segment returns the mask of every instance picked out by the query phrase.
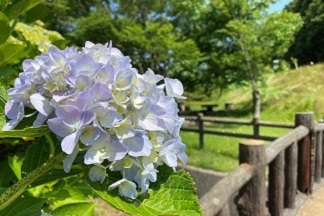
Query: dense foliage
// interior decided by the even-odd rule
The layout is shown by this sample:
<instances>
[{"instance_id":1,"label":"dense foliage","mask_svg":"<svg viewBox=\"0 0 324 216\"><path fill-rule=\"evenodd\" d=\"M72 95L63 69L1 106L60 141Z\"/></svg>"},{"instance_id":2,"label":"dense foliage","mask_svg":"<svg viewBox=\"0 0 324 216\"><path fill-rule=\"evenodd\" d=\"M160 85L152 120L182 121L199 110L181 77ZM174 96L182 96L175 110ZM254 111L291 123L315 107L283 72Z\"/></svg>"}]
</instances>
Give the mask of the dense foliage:
<instances>
[{"instance_id":1,"label":"dense foliage","mask_svg":"<svg viewBox=\"0 0 324 216\"><path fill-rule=\"evenodd\" d=\"M324 42L324 5L322 0L293 0L286 8L286 10L297 13L301 14L304 24L296 36L294 42L291 47L287 55L287 59L292 57L298 59L298 63L303 65L313 63L324 62L324 52L323 48Z\"/></svg>"}]
</instances>

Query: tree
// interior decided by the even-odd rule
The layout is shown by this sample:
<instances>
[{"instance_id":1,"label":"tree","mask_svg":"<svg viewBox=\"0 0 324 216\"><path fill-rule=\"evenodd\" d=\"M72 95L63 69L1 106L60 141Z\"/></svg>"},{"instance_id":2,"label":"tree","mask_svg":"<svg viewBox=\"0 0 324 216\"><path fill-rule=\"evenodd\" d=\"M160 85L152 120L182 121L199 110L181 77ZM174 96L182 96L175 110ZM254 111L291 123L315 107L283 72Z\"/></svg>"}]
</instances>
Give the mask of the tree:
<instances>
[{"instance_id":1,"label":"tree","mask_svg":"<svg viewBox=\"0 0 324 216\"><path fill-rule=\"evenodd\" d=\"M271 1L260 3L252 1L227 1L216 1L231 18L224 28L217 30L219 37L216 43L218 47L221 51L219 57L224 65L224 77L234 83L241 85L250 85L252 90L253 102L253 117L256 121L260 117L261 103L260 89L264 84L266 72L272 69L272 65L274 60L282 58L285 53L292 42L294 34L301 27L302 23L300 15L287 12L277 13L267 15L265 11L268 5Z\"/></svg>"},{"instance_id":2,"label":"tree","mask_svg":"<svg viewBox=\"0 0 324 216\"><path fill-rule=\"evenodd\" d=\"M167 14L168 7L166 2L141 0L128 2L124 1L112 1L109 3L95 1L89 4L90 11L85 10L82 6L70 3L66 1L55 1L47 4L50 9L53 13L51 16L58 20L64 20L65 25L55 25L55 20L50 18L51 22L47 22L47 26L60 32L75 45L82 46L88 40L97 43L105 43L111 40L114 46L119 47L125 54L130 56L133 61L133 65L142 73L150 68L157 73L174 77L180 78L186 87L186 91L196 89L193 83L197 83L197 76L199 76L199 63L201 59L201 54L194 40L182 37L182 33L176 29ZM80 9L80 13L74 13L74 11Z\"/></svg>"},{"instance_id":3,"label":"tree","mask_svg":"<svg viewBox=\"0 0 324 216\"><path fill-rule=\"evenodd\" d=\"M322 0L293 0L288 6L287 4L286 10L297 13L300 13L304 22L304 25L296 35L295 40L286 56L288 59L292 57L298 59L299 64L308 64L311 62L319 62L324 61L324 52L323 48L324 42L324 5Z\"/></svg>"}]
</instances>

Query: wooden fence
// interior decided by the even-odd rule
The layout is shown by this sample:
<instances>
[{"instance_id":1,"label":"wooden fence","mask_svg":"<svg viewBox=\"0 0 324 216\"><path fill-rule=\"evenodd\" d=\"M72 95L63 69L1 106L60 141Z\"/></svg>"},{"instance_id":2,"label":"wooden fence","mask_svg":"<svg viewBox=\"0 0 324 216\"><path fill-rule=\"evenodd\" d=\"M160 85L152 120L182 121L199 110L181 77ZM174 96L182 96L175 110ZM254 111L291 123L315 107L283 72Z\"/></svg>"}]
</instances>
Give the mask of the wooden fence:
<instances>
[{"instance_id":1,"label":"wooden fence","mask_svg":"<svg viewBox=\"0 0 324 216\"><path fill-rule=\"evenodd\" d=\"M204 134L209 134L225 136L241 138L253 139L257 139L271 141L275 140L278 137L270 136L262 136L259 131L261 126L270 127L282 128L293 129L295 125L291 124L259 121L259 119L247 120L242 120L225 118L221 118L209 117L205 116L201 113L198 113L197 116L180 116L184 117L186 121L196 122L198 128L191 128L183 126L181 129L182 131L195 132L199 134L199 147L200 149L204 148ZM248 125L253 127L253 134L246 134L242 133L228 132L213 130L206 130L204 122L224 124L239 125Z\"/></svg>"},{"instance_id":2,"label":"wooden fence","mask_svg":"<svg viewBox=\"0 0 324 216\"><path fill-rule=\"evenodd\" d=\"M324 129L324 123L314 123L314 114L310 113L297 113L295 117L295 128L266 146L262 140L247 140L239 143L239 167L215 184L208 193L200 199L202 207L206 216L216 215L221 216L230 215L228 204L231 196L238 194L235 199L235 204L240 215L249 216L260 216L271 215L276 216L285 215L291 209L296 208L296 196L301 196L301 194L311 194L314 188L314 182L319 183L324 176L323 155L323 140L322 136ZM266 171L267 167L268 170L266 177Z\"/></svg>"}]
</instances>

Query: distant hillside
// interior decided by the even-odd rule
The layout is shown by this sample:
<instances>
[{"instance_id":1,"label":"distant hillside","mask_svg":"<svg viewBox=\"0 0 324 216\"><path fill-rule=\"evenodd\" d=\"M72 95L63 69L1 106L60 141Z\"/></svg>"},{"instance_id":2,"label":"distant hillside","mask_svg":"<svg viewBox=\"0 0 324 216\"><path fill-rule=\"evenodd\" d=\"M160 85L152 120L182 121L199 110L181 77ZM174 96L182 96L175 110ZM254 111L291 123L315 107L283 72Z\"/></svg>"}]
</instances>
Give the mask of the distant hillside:
<instances>
[{"instance_id":1,"label":"distant hillside","mask_svg":"<svg viewBox=\"0 0 324 216\"><path fill-rule=\"evenodd\" d=\"M296 112L312 111L316 113L316 120L323 119L324 115L324 64L317 64L315 65L302 67L296 70L292 70L288 72L272 74L268 77L267 86L269 87L262 89L262 106L261 119L271 121L289 122L293 121ZM226 92L216 101L214 96L212 101L219 104L222 109L225 102L233 102L235 106L235 110L230 114L245 118L251 118L251 90L247 87L243 87L241 88L234 88ZM196 105L205 102L188 102L194 107Z\"/></svg>"}]
</instances>

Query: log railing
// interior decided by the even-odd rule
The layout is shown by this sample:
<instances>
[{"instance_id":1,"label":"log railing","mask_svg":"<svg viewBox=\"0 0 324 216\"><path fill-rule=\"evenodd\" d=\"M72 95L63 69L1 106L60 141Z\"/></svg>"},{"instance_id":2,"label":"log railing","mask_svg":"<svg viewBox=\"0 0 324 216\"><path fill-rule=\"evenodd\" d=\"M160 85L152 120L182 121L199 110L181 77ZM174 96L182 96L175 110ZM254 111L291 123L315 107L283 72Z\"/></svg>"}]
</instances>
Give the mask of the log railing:
<instances>
[{"instance_id":1,"label":"log railing","mask_svg":"<svg viewBox=\"0 0 324 216\"><path fill-rule=\"evenodd\" d=\"M259 129L261 126L270 127L283 128L290 129L295 128L293 124L280 123L255 120L245 120L225 118L221 118L209 117L205 116L201 113L198 113L197 116L180 116L185 118L186 121L196 122L197 128L191 128L183 126L180 130L190 132L195 132L199 134L199 148L204 148L204 134L209 134L216 135L233 137L240 138L253 139L257 139L271 141L275 140L278 137L270 136L263 136L259 134ZM217 130L211 130L205 129L205 122L222 124L243 125L253 126L253 134L249 134L232 132L228 132Z\"/></svg>"},{"instance_id":2,"label":"log railing","mask_svg":"<svg viewBox=\"0 0 324 216\"><path fill-rule=\"evenodd\" d=\"M307 195L313 192L314 188L314 182L319 183L324 176L323 155L323 139L324 123L314 123L314 114L310 113L297 113L295 117L295 129L294 129L267 145L263 141L257 140L246 140L239 143L239 167L219 181L200 200L203 209L206 216L216 215L220 216L231 215L229 208L230 197L236 194L235 204L240 215L254 215L261 216L270 214L276 216L285 215L286 210L292 209L296 209L297 191ZM266 177L266 170L268 168L268 174Z\"/></svg>"}]
</instances>

